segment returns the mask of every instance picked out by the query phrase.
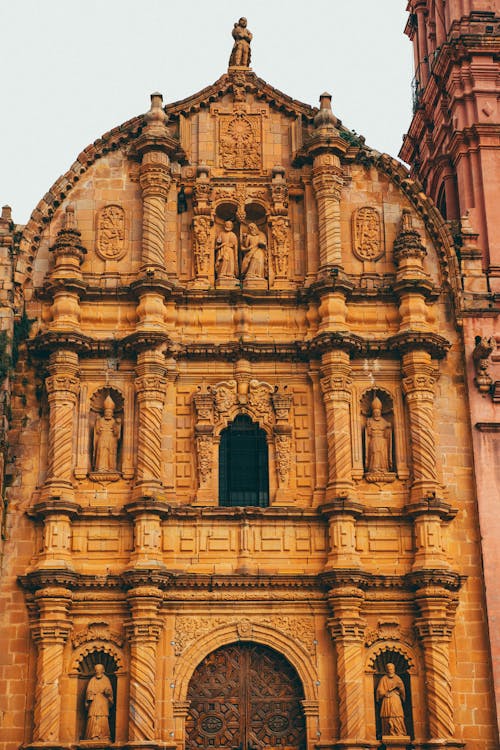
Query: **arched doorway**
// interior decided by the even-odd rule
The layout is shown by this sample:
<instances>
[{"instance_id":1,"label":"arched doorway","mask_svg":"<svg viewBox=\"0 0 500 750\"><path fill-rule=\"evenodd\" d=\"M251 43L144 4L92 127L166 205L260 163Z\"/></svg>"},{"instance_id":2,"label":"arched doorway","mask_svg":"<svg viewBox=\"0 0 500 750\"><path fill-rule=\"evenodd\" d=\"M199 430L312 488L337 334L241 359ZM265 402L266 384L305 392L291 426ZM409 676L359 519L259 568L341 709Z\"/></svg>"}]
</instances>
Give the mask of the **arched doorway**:
<instances>
[{"instance_id":1,"label":"arched doorway","mask_svg":"<svg viewBox=\"0 0 500 750\"><path fill-rule=\"evenodd\" d=\"M306 746L306 734L305 721L301 702L304 697L302 684L295 669L286 658L271 648L253 643L234 643L220 648L208 655L197 667L190 680L187 697L190 704L186 725L186 750L198 750L202 748L223 748L243 750L266 750L282 748L289 750L304 750Z\"/></svg>"},{"instance_id":2,"label":"arched doorway","mask_svg":"<svg viewBox=\"0 0 500 750\"><path fill-rule=\"evenodd\" d=\"M255 506L266 507L269 501L268 451L265 432L245 414L237 416L229 426L222 431L219 452L219 502L221 506Z\"/></svg>"}]
</instances>

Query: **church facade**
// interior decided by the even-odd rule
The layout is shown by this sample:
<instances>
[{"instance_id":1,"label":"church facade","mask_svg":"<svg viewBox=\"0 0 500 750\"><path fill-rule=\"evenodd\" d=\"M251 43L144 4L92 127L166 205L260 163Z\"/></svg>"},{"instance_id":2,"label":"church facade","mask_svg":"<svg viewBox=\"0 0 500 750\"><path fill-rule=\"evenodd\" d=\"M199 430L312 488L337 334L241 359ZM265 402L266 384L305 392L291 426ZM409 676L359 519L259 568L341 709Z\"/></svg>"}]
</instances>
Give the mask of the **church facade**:
<instances>
[{"instance_id":1,"label":"church facade","mask_svg":"<svg viewBox=\"0 0 500 750\"><path fill-rule=\"evenodd\" d=\"M368 147L333 115L330 94L321 95L319 109L296 101L259 78L250 67L251 32L242 18L233 28L234 45L227 74L199 93L164 107L161 94L153 94L149 111L112 130L83 151L37 206L25 228L16 228L6 208L0 221L4 339L6 454L1 597L6 636L0 669L3 708L2 749L90 747L271 750L462 747L491 750L497 740L471 438L459 318L462 281L451 227L401 163Z\"/></svg>"}]
</instances>

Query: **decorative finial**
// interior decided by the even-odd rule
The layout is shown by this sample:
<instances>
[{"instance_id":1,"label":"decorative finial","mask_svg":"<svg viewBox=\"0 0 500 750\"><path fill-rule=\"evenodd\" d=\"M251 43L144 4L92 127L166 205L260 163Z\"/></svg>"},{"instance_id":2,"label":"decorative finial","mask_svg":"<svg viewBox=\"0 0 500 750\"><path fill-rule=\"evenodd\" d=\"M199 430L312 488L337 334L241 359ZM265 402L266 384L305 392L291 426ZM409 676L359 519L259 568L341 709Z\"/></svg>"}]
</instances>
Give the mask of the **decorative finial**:
<instances>
[{"instance_id":1,"label":"decorative finial","mask_svg":"<svg viewBox=\"0 0 500 750\"><path fill-rule=\"evenodd\" d=\"M235 22L232 32L234 43L229 62L229 67L241 67L248 68L250 64L251 54L250 44L252 39L252 34L247 27L247 18L241 17L238 22Z\"/></svg>"},{"instance_id":2,"label":"decorative finial","mask_svg":"<svg viewBox=\"0 0 500 750\"><path fill-rule=\"evenodd\" d=\"M332 111L331 105L332 95L327 92L320 95L320 108L314 119L314 125L316 129L321 129L326 128L331 129L336 127L337 121Z\"/></svg>"},{"instance_id":3,"label":"decorative finial","mask_svg":"<svg viewBox=\"0 0 500 750\"><path fill-rule=\"evenodd\" d=\"M64 214L63 219L63 230L73 230L77 229L77 227L74 207L72 205L68 205Z\"/></svg>"},{"instance_id":4,"label":"decorative finial","mask_svg":"<svg viewBox=\"0 0 500 750\"><path fill-rule=\"evenodd\" d=\"M149 110L146 114L146 118L148 122L153 124L156 126L158 124L163 125L167 123L168 118L162 106L163 100L162 94L158 92L155 92L150 95L151 101L151 105Z\"/></svg>"}]
</instances>

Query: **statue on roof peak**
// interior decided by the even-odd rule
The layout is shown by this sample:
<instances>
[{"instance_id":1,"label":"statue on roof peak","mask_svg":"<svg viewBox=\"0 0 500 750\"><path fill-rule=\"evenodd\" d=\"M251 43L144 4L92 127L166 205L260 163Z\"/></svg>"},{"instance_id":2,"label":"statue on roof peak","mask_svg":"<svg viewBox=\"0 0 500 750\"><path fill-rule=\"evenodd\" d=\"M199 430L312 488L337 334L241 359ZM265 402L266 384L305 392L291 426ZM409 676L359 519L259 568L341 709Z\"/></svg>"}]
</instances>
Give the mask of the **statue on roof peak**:
<instances>
[{"instance_id":1,"label":"statue on roof peak","mask_svg":"<svg viewBox=\"0 0 500 750\"><path fill-rule=\"evenodd\" d=\"M234 25L232 32L234 43L229 62L229 67L249 67L251 55L250 45L252 38L252 34L247 27L247 18L241 17Z\"/></svg>"}]
</instances>

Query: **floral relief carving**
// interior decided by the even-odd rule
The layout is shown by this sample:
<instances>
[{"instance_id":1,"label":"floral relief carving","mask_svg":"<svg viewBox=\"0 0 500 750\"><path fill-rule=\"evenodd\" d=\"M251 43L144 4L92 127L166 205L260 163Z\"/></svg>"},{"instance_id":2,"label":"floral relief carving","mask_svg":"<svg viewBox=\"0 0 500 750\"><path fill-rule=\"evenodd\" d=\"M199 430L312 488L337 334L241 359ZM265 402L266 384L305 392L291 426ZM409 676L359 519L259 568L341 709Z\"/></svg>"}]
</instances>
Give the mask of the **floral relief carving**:
<instances>
[{"instance_id":1,"label":"floral relief carving","mask_svg":"<svg viewBox=\"0 0 500 750\"><path fill-rule=\"evenodd\" d=\"M89 623L84 629L76 632L71 639L73 646L76 648L85 643L98 640L111 642L120 648L123 644L123 636L118 632L110 629L108 622L99 622Z\"/></svg>"},{"instance_id":2,"label":"floral relief carving","mask_svg":"<svg viewBox=\"0 0 500 750\"><path fill-rule=\"evenodd\" d=\"M211 478L213 465L213 444L212 435L202 435L197 436L196 440L197 458L197 466L200 486L206 485Z\"/></svg>"},{"instance_id":3,"label":"floral relief carving","mask_svg":"<svg viewBox=\"0 0 500 750\"><path fill-rule=\"evenodd\" d=\"M261 162L260 115L246 115L238 111L234 116L221 115L220 120L219 153L222 168L233 170L259 170Z\"/></svg>"},{"instance_id":4,"label":"floral relief carving","mask_svg":"<svg viewBox=\"0 0 500 750\"><path fill-rule=\"evenodd\" d=\"M194 255L195 276L203 276L208 274L210 265L210 245L211 221L208 216L200 215L193 218Z\"/></svg>"},{"instance_id":5,"label":"floral relief carving","mask_svg":"<svg viewBox=\"0 0 500 750\"><path fill-rule=\"evenodd\" d=\"M256 413L263 414L269 414L271 407L271 395L273 391L273 387L267 383L252 379L249 384L249 389L248 404Z\"/></svg>"},{"instance_id":6,"label":"floral relief carving","mask_svg":"<svg viewBox=\"0 0 500 750\"><path fill-rule=\"evenodd\" d=\"M228 381L219 383L212 388L214 395L215 408L219 415L230 410L237 402L237 385L235 380Z\"/></svg>"},{"instance_id":7,"label":"floral relief carving","mask_svg":"<svg viewBox=\"0 0 500 750\"><path fill-rule=\"evenodd\" d=\"M273 239L272 254L274 265L275 276L282 278L287 276L289 260L289 230L290 222L288 218L284 216L276 216L270 221L272 238Z\"/></svg>"},{"instance_id":8,"label":"floral relief carving","mask_svg":"<svg viewBox=\"0 0 500 750\"><path fill-rule=\"evenodd\" d=\"M256 627L263 626L279 632L293 639L312 656L315 652L315 633L313 623L306 618L295 616L262 617L242 618L235 620L222 617L202 617L178 616L175 623L174 650L176 656L180 656L192 643L201 637L221 627L234 625L240 638L246 638L253 635Z\"/></svg>"},{"instance_id":9,"label":"floral relief carving","mask_svg":"<svg viewBox=\"0 0 500 750\"><path fill-rule=\"evenodd\" d=\"M365 206L357 209L353 212L352 223L353 252L356 257L363 261L377 261L383 254L383 250L381 226L381 221L378 211L374 208Z\"/></svg>"},{"instance_id":10,"label":"floral relief carving","mask_svg":"<svg viewBox=\"0 0 500 750\"><path fill-rule=\"evenodd\" d=\"M97 221L97 243L96 247L97 253L103 260L118 260L124 256L126 251L125 242L125 213L123 208L118 205L109 205L104 207L99 211Z\"/></svg>"},{"instance_id":11,"label":"floral relief carving","mask_svg":"<svg viewBox=\"0 0 500 750\"><path fill-rule=\"evenodd\" d=\"M402 629L398 621L386 620L380 620L376 628L367 628L365 632L365 644L368 648L378 641L395 641L405 643L410 646L414 645L416 639L415 634L411 629Z\"/></svg>"}]
</instances>

